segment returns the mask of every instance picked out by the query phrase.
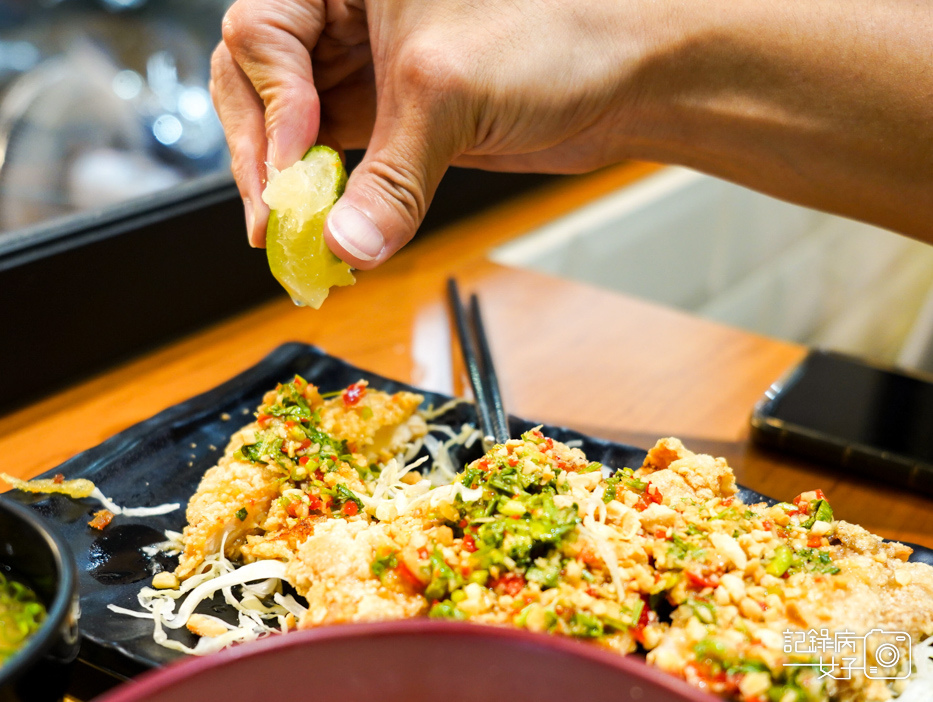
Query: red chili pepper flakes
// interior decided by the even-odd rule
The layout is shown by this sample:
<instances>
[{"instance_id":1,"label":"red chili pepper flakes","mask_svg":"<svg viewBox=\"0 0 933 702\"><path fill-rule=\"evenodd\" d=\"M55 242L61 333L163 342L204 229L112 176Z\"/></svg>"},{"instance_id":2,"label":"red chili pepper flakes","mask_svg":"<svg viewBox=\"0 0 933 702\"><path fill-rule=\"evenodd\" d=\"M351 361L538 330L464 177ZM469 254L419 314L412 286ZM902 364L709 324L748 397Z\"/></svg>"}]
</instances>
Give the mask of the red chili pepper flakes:
<instances>
[{"instance_id":1,"label":"red chili pepper flakes","mask_svg":"<svg viewBox=\"0 0 933 702\"><path fill-rule=\"evenodd\" d=\"M420 559L425 560L428 558L428 551L426 547L422 547L417 550L417 553Z\"/></svg>"},{"instance_id":2,"label":"red chili pepper flakes","mask_svg":"<svg viewBox=\"0 0 933 702\"><path fill-rule=\"evenodd\" d=\"M734 499L733 497L729 497L724 500L723 499L721 503L724 507L728 507L732 506Z\"/></svg>"},{"instance_id":3,"label":"red chili pepper flakes","mask_svg":"<svg viewBox=\"0 0 933 702\"><path fill-rule=\"evenodd\" d=\"M265 428L270 423L274 416L268 414L259 414L257 418L257 422L261 428Z\"/></svg>"},{"instance_id":4,"label":"red chili pepper flakes","mask_svg":"<svg viewBox=\"0 0 933 702\"><path fill-rule=\"evenodd\" d=\"M309 457L307 456L301 456L298 460L299 465L304 466L309 462Z\"/></svg>"},{"instance_id":5,"label":"red chili pepper flakes","mask_svg":"<svg viewBox=\"0 0 933 702\"><path fill-rule=\"evenodd\" d=\"M762 520L762 528L765 530L770 531L773 527L773 522L769 519L766 519Z\"/></svg>"},{"instance_id":6,"label":"red chili pepper flakes","mask_svg":"<svg viewBox=\"0 0 933 702\"><path fill-rule=\"evenodd\" d=\"M105 509L94 512L93 519L88 523L91 528L98 530L102 530L110 524L115 515L110 510Z\"/></svg>"},{"instance_id":7,"label":"red chili pepper flakes","mask_svg":"<svg viewBox=\"0 0 933 702\"><path fill-rule=\"evenodd\" d=\"M423 591L426 585L419 580L412 572L403 561L399 560L398 564L395 569L399 576L411 586L419 591Z\"/></svg>"},{"instance_id":8,"label":"red chili pepper flakes","mask_svg":"<svg viewBox=\"0 0 933 702\"><path fill-rule=\"evenodd\" d=\"M60 484L64 482L64 475L60 473L53 475L52 482L56 484Z\"/></svg>"},{"instance_id":9,"label":"red chili pepper flakes","mask_svg":"<svg viewBox=\"0 0 933 702\"><path fill-rule=\"evenodd\" d=\"M663 528L656 528L654 533L654 537L658 539L668 539L667 529Z\"/></svg>"},{"instance_id":10,"label":"red chili pepper flakes","mask_svg":"<svg viewBox=\"0 0 933 702\"><path fill-rule=\"evenodd\" d=\"M580 551L579 557L585 564L592 565L598 564L602 562L600 558L592 548L587 544Z\"/></svg>"},{"instance_id":11,"label":"red chili pepper flakes","mask_svg":"<svg viewBox=\"0 0 933 702\"><path fill-rule=\"evenodd\" d=\"M738 692L737 678L730 677L725 671L712 667L705 661L692 661L685 666L685 676L688 682L707 689L718 694L733 694Z\"/></svg>"},{"instance_id":12,"label":"red chili pepper flakes","mask_svg":"<svg viewBox=\"0 0 933 702\"><path fill-rule=\"evenodd\" d=\"M649 481L646 486L645 491L645 500L650 503L662 504L663 500L663 496L659 489Z\"/></svg>"},{"instance_id":13,"label":"red chili pepper flakes","mask_svg":"<svg viewBox=\"0 0 933 702\"><path fill-rule=\"evenodd\" d=\"M345 406L349 407L357 405L361 399L365 396L366 390L366 384L362 381L361 381L346 388L342 394L342 398Z\"/></svg>"},{"instance_id":14,"label":"red chili pepper flakes","mask_svg":"<svg viewBox=\"0 0 933 702\"><path fill-rule=\"evenodd\" d=\"M649 601L647 595L641 595L643 606L638 621L632 630L633 636L638 642L644 644L644 630L650 621L652 612L649 606Z\"/></svg>"},{"instance_id":15,"label":"red chili pepper flakes","mask_svg":"<svg viewBox=\"0 0 933 702\"><path fill-rule=\"evenodd\" d=\"M803 499L803 494L796 496L792 501L797 508L798 513L809 515L811 507L817 500L825 500L825 495L821 489L812 491L816 497L812 500L807 500ZM788 512L788 514L793 514L793 512Z\"/></svg>"},{"instance_id":16,"label":"red chili pepper flakes","mask_svg":"<svg viewBox=\"0 0 933 702\"><path fill-rule=\"evenodd\" d=\"M310 511L322 511L324 504L320 496L314 495L309 495L309 501L308 506Z\"/></svg>"},{"instance_id":17,"label":"red chili pepper flakes","mask_svg":"<svg viewBox=\"0 0 933 702\"><path fill-rule=\"evenodd\" d=\"M470 534L465 534L463 538L462 543L463 550L471 553L476 551L477 548L474 537Z\"/></svg>"},{"instance_id":18,"label":"red chili pepper flakes","mask_svg":"<svg viewBox=\"0 0 933 702\"><path fill-rule=\"evenodd\" d=\"M500 594L506 594L514 597L520 593L524 588L526 583L524 576L519 573L507 572L490 581L489 587Z\"/></svg>"},{"instance_id":19,"label":"red chili pepper flakes","mask_svg":"<svg viewBox=\"0 0 933 702\"><path fill-rule=\"evenodd\" d=\"M715 576L707 577L688 569L683 571L684 572L691 584L702 589L708 587L714 588L718 586L719 582Z\"/></svg>"},{"instance_id":20,"label":"red chili pepper flakes","mask_svg":"<svg viewBox=\"0 0 933 702\"><path fill-rule=\"evenodd\" d=\"M811 548L819 548L822 544L822 537L815 534L810 534L807 542L807 546Z\"/></svg>"},{"instance_id":21,"label":"red chili pepper flakes","mask_svg":"<svg viewBox=\"0 0 933 702\"><path fill-rule=\"evenodd\" d=\"M359 510L358 505L352 500L347 502L342 506L341 511L344 515L349 516L353 516L357 514Z\"/></svg>"}]
</instances>

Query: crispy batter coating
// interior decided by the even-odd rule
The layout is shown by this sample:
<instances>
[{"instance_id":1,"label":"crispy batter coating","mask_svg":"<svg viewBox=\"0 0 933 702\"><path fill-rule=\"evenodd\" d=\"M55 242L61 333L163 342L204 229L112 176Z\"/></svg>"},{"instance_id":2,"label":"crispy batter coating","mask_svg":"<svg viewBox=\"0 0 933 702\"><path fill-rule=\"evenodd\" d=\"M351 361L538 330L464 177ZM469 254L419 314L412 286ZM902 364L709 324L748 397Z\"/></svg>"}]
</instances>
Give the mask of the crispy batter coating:
<instances>
[{"instance_id":1,"label":"crispy batter coating","mask_svg":"<svg viewBox=\"0 0 933 702\"><path fill-rule=\"evenodd\" d=\"M408 618L426 613L428 605L423 596L384 586L372 572L370 565L380 547L393 548L396 544L386 534L383 526L360 520L330 520L319 527L298 549L297 558L289 562L289 580L308 601L308 610L299 622L299 629L335 623L388 620Z\"/></svg>"},{"instance_id":2,"label":"crispy batter coating","mask_svg":"<svg viewBox=\"0 0 933 702\"><path fill-rule=\"evenodd\" d=\"M257 426L252 424L237 433L217 465L206 472L188 505L186 514L188 523L183 532L184 549L175 575L184 580L195 572L207 554L217 553L225 536L225 554L231 558L236 558L247 534L253 532L265 519L272 501L278 496L280 471L275 468L235 459L233 455L244 442L244 437L251 437ZM245 510L244 519L238 518L237 513Z\"/></svg>"},{"instance_id":3,"label":"crispy batter coating","mask_svg":"<svg viewBox=\"0 0 933 702\"><path fill-rule=\"evenodd\" d=\"M715 497L729 497L737 492L735 477L725 459L694 453L686 449L680 440L673 438L666 438L658 441L656 445L650 450L642 468L637 472L641 476L650 476L650 479L670 501L685 499L707 499Z\"/></svg>"},{"instance_id":4,"label":"crispy batter coating","mask_svg":"<svg viewBox=\"0 0 933 702\"><path fill-rule=\"evenodd\" d=\"M660 439L638 470L621 470L609 478L581 452L533 431L496 447L466 468L455 484L425 494L412 508L386 510L381 522L373 505L354 498L373 495L373 465L403 451L410 439L424 434L424 422L414 412L421 397L401 393L391 396L358 388L351 404L340 397L313 403L321 429L346 442L346 448L307 446L292 426L268 420L281 430L285 465L236 460L236 448L269 428L252 425L238 435L217 467L209 470L190 505L180 575L189 574L226 532L228 553L243 560L276 559L287 562L287 580L309 604L297 627L407 618L426 614L584 638L623 654L642 647L650 664L724 697L745 702L776 699L786 702L885 702L901 688L856 669L845 681L820 675L813 655L787 649L787 636L825 630L862 636L869 666L879 645L889 641L874 630L905 632L910 641L894 641L906 658L909 645L933 634L933 567L906 561L912 551L905 545L886 542L862 528L835 518L820 490L801 493L792 504L744 504L738 498L734 474L724 459L689 452L677 438ZM266 409L283 400L281 392L266 399Z\"/></svg>"},{"instance_id":5,"label":"crispy batter coating","mask_svg":"<svg viewBox=\"0 0 933 702\"><path fill-rule=\"evenodd\" d=\"M266 394L258 413L259 419L235 433L218 464L207 471L187 507L187 524L183 532L184 550L175 574L183 580L195 573L207 555L217 552L224 541L226 556L248 562L260 558L287 559L301 541L313 532L313 524L340 507L347 493L332 494L339 486L357 495L368 491L360 475L373 465L378 466L427 431L425 422L416 411L423 398L413 393L402 392L391 395L378 391L365 391L359 402L349 405L341 395L324 402L316 387L298 379ZM244 447L263 445L272 440L275 454L255 460L243 455ZM320 436L313 431L323 431L337 443L346 442L346 455L338 448L310 439L301 427L309 427L310 437ZM314 482L324 499L317 511L303 488ZM284 411L297 409L306 417L295 415Z\"/></svg>"},{"instance_id":6,"label":"crispy batter coating","mask_svg":"<svg viewBox=\"0 0 933 702\"><path fill-rule=\"evenodd\" d=\"M389 394L367 390L355 405L348 407L341 396L325 401L320 411L320 427L323 431L347 441L352 451L365 455L368 462L385 462L403 450L411 440L427 433L425 423L415 412L423 400L422 396L406 392Z\"/></svg>"}]
</instances>

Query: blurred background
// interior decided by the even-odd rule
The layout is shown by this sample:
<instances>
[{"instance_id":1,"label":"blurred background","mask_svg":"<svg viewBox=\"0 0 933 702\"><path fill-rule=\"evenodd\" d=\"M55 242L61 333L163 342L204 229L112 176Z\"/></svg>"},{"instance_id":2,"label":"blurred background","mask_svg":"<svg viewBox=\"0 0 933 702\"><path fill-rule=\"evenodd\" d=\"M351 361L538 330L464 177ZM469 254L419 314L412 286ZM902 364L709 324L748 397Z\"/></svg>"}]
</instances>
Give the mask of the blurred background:
<instances>
[{"instance_id":1,"label":"blurred background","mask_svg":"<svg viewBox=\"0 0 933 702\"><path fill-rule=\"evenodd\" d=\"M196 176L227 170L229 161L221 127L213 110L208 91L210 53L220 36L221 19L229 1L225 0L6 0L0 3L0 232L6 232L91 208L99 208L171 187Z\"/></svg>"}]
</instances>

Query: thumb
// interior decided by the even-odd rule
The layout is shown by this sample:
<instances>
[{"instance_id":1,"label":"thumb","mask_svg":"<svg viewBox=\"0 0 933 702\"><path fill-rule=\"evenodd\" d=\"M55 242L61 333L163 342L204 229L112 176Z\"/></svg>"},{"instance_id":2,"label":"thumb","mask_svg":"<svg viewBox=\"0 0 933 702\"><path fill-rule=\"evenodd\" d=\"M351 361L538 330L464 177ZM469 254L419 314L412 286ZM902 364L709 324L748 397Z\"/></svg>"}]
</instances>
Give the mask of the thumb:
<instances>
[{"instance_id":1,"label":"thumb","mask_svg":"<svg viewBox=\"0 0 933 702\"><path fill-rule=\"evenodd\" d=\"M390 124L381 124L378 115L369 147L362 162L352 172L344 194L329 213L325 226L325 239L332 252L357 269L372 269L385 261L412 239L423 219L439 183L456 152L451 140L444 140L444 129L412 129L413 125L424 124L424 120L392 120Z\"/></svg>"}]
</instances>

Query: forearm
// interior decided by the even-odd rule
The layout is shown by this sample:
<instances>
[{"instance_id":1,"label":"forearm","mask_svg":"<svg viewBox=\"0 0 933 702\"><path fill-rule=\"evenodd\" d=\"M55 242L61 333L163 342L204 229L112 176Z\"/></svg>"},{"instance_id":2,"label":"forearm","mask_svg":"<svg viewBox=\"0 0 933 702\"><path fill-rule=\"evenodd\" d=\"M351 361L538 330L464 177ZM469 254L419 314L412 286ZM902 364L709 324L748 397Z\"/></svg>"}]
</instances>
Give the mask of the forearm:
<instances>
[{"instance_id":1,"label":"forearm","mask_svg":"<svg viewBox=\"0 0 933 702\"><path fill-rule=\"evenodd\" d=\"M635 114L624 117L632 132L623 136L629 153L639 157L684 164L789 200L871 222L933 242L933 13L927 3L892 0L824 0L765 3L758 0L731 0L719 13L710 7L719 3L690 2L665 19L666 36L660 36L633 78L638 87Z\"/></svg>"}]
</instances>

